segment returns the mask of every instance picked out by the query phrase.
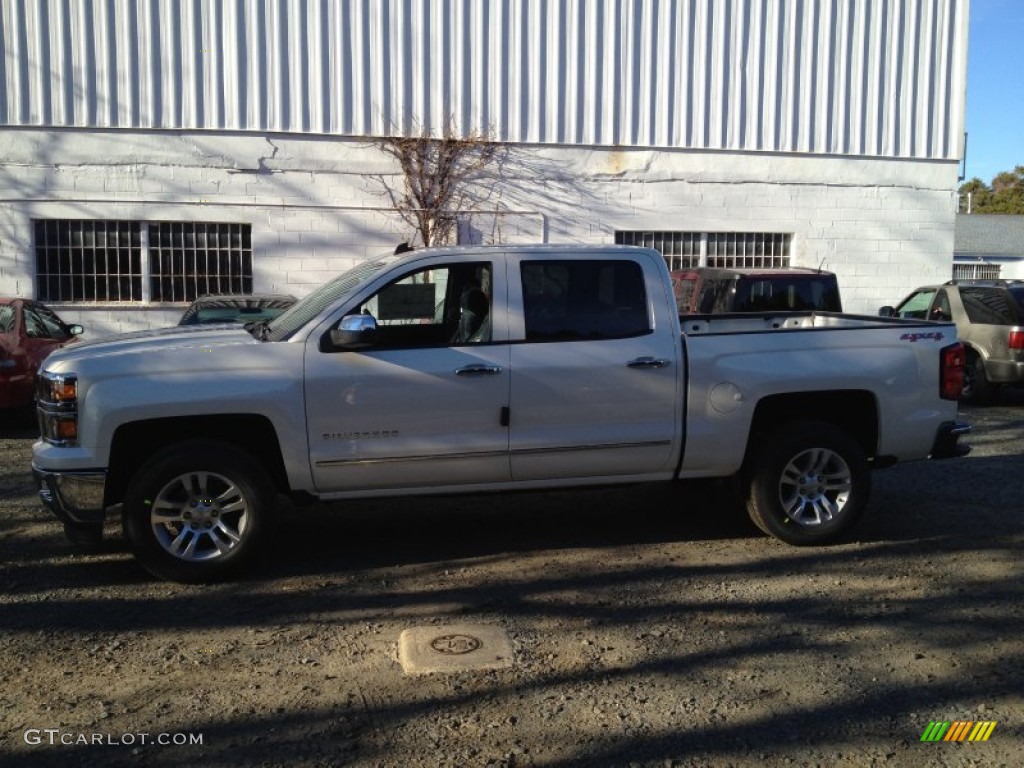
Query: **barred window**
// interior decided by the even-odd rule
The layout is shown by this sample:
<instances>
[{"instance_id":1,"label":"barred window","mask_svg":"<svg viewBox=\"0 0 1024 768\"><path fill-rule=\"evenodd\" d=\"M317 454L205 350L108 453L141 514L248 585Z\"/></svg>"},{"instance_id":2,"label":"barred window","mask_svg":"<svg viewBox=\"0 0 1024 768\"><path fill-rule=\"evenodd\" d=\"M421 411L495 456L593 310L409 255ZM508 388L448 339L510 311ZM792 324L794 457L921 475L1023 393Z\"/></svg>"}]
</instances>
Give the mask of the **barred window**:
<instances>
[{"instance_id":1,"label":"barred window","mask_svg":"<svg viewBox=\"0 0 1024 768\"><path fill-rule=\"evenodd\" d=\"M203 294L252 293L252 250L250 225L194 222L159 222L149 224L150 275L152 301L191 301Z\"/></svg>"},{"instance_id":2,"label":"barred window","mask_svg":"<svg viewBox=\"0 0 1024 768\"><path fill-rule=\"evenodd\" d=\"M700 266L703 233L690 232L651 231L616 231L615 236L616 244L634 245L651 248L659 251L665 257L670 270L690 268Z\"/></svg>"},{"instance_id":3,"label":"barred window","mask_svg":"<svg viewBox=\"0 0 1024 768\"><path fill-rule=\"evenodd\" d=\"M140 301L142 297L141 227L139 222L122 221L55 220L36 220L34 224L36 264L36 295L40 300L53 302L96 301Z\"/></svg>"},{"instance_id":4,"label":"barred window","mask_svg":"<svg viewBox=\"0 0 1024 768\"><path fill-rule=\"evenodd\" d=\"M790 266L790 249L791 235L778 233L710 233L708 239L707 266L723 268L785 268Z\"/></svg>"},{"instance_id":5,"label":"barred window","mask_svg":"<svg viewBox=\"0 0 1024 768\"><path fill-rule=\"evenodd\" d=\"M790 259L792 235L787 233L748 233L641 231L617 231L614 238L617 244L638 245L653 248L661 252L671 270L683 269L701 266L728 268L785 268L790 266Z\"/></svg>"},{"instance_id":6,"label":"barred window","mask_svg":"<svg viewBox=\"0 0 1024 768\"><path fill-rule=\"evenodd\" d=\"M203 294L252 293L252 255L251 224L198 222L149 222L110 220L35 220L36 297L41 301L55 303L84 302L188 302Z\"/></svg>"},{"instance_id":7,"label":"barred window","mask_svg":"<svg viewBox=\"0 0 1024 768\"><path fill-rule=\"evenodd\" d=\"M952 277L956 280L991 280L1000 279L1001 271L1001 265L981 262L975 262L973 263L954 263Z\"/></svg>"}]
</instances>

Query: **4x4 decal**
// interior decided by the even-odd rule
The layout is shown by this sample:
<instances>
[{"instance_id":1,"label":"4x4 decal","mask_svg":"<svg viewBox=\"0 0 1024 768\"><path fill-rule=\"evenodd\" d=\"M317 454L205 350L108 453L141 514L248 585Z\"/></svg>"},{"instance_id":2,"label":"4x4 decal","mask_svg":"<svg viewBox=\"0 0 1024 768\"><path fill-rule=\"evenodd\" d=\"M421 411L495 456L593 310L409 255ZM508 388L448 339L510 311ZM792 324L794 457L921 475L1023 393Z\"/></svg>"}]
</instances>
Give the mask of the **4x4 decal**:
<instances>
[{"instance_id":1,"label":"4x4 decal","mask_svg":"<svg viewBox=\"0 0 1024 768\"><path fill-rule=\"evenodd\" d=\"M947 337L941 332L936 331L934 332L912 333L906 333L900 336L900 340L903 340L913 342L924 339L929 339L937 341L940 341Z\"/></svg>"}]
</instances>

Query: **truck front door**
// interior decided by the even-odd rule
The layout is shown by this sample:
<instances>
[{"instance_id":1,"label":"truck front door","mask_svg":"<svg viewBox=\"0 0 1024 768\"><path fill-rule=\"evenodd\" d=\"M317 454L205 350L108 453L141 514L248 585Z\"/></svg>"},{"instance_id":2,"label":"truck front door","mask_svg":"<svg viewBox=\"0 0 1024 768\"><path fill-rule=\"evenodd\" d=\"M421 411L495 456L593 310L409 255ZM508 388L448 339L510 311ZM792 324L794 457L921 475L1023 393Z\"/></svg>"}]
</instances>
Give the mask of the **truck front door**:
<instances>
[{"instance_id":1,"label":"truck front door","mask_svg":"<svg viewBox=\"0 0 1024 768\"><path fill-rule=\"evenodd\" d=\"M506 292L503 261L493 258L487 261L455 261L411 268L351 311L374 316L377 324L377 343L363 350L321 351L313 341L307 349L305 382L311 465L318 491L326 493L366 489L458 485L507 481L509 477L507 409L510 377L504 313Z\"/></svg>"}]
</instances>

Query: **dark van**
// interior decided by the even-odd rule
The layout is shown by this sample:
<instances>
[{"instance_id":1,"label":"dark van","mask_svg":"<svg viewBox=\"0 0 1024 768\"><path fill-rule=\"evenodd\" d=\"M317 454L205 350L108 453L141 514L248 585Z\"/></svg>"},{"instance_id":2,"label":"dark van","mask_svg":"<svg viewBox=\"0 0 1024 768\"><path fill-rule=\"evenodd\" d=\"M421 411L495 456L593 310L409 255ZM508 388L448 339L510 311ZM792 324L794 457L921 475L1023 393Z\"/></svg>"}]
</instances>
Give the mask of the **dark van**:
<instances>
[{"instance_id":1,"label":"dark van","mask_svg":"<svg viewBox=\"0 0 1024 768\"><path fill-rule=\"evenodd\" d=\"M758 312L807 311L841 312L842 308L837 280L834 273L820 270L795 268L781 269L758 269L702 267L671 272L679 314L712 314Z\"/></svg>"}]
</instances>

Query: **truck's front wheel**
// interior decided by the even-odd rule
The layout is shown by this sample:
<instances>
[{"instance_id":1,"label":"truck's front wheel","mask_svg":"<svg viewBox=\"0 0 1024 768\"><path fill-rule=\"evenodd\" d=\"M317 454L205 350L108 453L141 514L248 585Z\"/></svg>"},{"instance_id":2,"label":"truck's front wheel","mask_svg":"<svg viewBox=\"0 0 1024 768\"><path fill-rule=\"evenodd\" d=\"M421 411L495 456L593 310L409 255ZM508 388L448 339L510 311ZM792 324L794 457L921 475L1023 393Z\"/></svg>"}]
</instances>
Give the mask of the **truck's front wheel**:
<instances>
[{"instance_id":1,"label":"truck's front wheel","mask_svg":"<svg viewBox=\"0 0 1024 768\"><path fill-rule=\"evenodd\" d=\"M798 545L819 544L835 540L848 531L862 516L870 493L870 470L861 447L848 433L827 423L802 422L785 426L761 441L755 449L748 474L747 507L751 519L764 532L787 543Z\"/></svg>"},{"instance_id":2,"label":"truck's front wheel","mask_svg":"<svg viewBox=\"0 0 1024 768\"><path fill-rule=\"evenodd\" d=\"M126 491L123 508L124 533L136 556L146 569L158 577L188 583L219 581L235 574L254 556L269 533L275 494L264 473L253 458L230 444L194 441L178 444L156 455L139 470Z\"/></svg>"}]
</instances>

